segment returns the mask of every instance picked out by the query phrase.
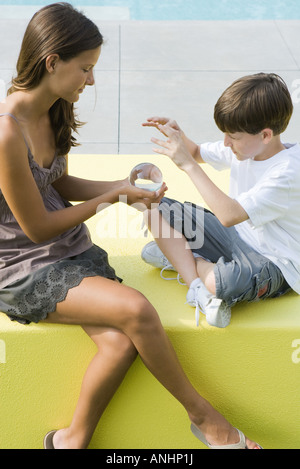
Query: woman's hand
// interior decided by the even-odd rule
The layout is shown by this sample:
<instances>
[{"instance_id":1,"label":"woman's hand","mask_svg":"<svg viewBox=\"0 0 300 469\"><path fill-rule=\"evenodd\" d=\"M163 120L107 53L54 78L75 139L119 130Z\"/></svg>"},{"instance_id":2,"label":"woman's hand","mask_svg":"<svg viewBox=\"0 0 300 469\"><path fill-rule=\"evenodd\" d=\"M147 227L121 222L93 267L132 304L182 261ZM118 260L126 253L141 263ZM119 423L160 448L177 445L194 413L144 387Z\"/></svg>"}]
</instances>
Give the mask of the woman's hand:
<instances>
[{"instance_id":1,"label":"woman's hand","mask_svg":"<svg viewBox=\"0 0 300 469\"><path fill-rule=\"evenodd\" d=\"M168 189L165 183L163 183L162 187L158 190L154 192L147 190L138 188L129 184L122 186L119 190L119 201L127 204L128 205L133 205L137 210L144 211L148 209L152 209L156 207L164 196Z\"/></svg>"}]
</instances>

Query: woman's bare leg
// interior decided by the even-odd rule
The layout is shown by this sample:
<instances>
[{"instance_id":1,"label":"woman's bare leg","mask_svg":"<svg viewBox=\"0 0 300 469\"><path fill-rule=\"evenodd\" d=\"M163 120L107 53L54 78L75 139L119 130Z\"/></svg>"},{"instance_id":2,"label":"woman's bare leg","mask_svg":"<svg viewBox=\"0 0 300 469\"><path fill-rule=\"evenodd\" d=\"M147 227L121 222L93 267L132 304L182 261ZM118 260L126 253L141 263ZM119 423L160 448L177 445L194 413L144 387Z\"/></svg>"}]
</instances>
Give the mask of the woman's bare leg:
<instances>
[{"instance_id":1,"label":"woman's bare leg","mask_svg":"<svg viewBox=\"0 0 300 469\"><path fill-rule=\"evenodd\" d=\"M84 327L85 331L92 339L95 343L98 349L85 374L83 381L79 398L71 424L68 428L60 430L54 435L53 443L56 449L85 449L88 445L99 421L108 404L123 380L128 370L137 356L137 352L129 338L120 332L114 329L107 329L95 327Z\"/></svg>"},{"instance_id":2,"label":"woman's bare leg","mask_svg":"<svg viewBox=\"0 0 300 469\"><path fill-rule=\"evenodd\" d=\"M147 367L158 380L185 408L192 422L200 428L206 436L207 440L212 444L218 444L237 443L238 435L231 425L203 398L198 394L189 381L182 369L172 346L162 326L156 311L143 295L135 290L107 279L99 277L85 278L80 285L70 290L65 301L57 305L57 311L48 316L48 322L71 324L79 324L85 327L100 327L117 329L128 337ZM255 445L249 439L248 446Z\"/></svg>"}]
</instances>

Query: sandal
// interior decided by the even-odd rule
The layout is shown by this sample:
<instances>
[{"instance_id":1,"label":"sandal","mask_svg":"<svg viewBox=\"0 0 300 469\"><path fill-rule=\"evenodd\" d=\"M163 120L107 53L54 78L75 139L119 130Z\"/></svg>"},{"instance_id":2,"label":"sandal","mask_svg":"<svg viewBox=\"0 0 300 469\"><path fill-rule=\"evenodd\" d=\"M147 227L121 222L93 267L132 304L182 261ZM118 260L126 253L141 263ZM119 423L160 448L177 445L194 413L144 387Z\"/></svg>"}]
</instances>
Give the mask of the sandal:
<instances>
[{"instance_id":1,"label":"sandal","mask_svg":"<svg viewBox=\"0 0 300 469\"><path fill-rule=\"evenodd\" d=\"M53 443L53 438L56 431L51 431L47 433L44 438L44 449L55 449Z\"/></svg>"},{"instance_id":2,"label":"sandal","mask_svg":"<svg viewBox=\"0 0 300 469\"><path fill-rule=\"evenodd\" d=\"M216 450L221 449L248 449L246 444L246 440L245 436L240 430L236 429L238 432L240 437L240 441L238 443L229 445L218 446L210 445L205 438L202 432L193 424L191 424L191 430L195 437L197 438L210 449ZM255 449L263 449L259 444Z\"/></svg>"}]
</instances>

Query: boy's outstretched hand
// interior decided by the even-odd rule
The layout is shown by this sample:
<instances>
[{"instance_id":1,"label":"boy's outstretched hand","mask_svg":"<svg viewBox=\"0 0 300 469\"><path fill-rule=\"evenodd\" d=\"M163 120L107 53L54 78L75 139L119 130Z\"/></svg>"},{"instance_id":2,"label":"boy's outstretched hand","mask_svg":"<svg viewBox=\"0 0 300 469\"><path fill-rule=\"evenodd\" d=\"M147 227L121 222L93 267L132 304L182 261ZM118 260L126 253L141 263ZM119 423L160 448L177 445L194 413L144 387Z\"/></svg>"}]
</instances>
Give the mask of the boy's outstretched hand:
<instances>
[{"instance_id":1,"label":"boy's outstretched hand","mask_svg":"<svg viewBox=\"0 0 300 469\"><path fill-rule=\"evenodd\" d=\"M180 127L179 126L176 121L166 117L161 117L155 116L147 119L147 122L142 124L142 126L147 127L153 127L157 128L160 131L166 136L166 134L160 129L159 129L159 125L163 126L167 126L172 128L175 130L181 131Z\"/></svg>"},{"instance_id":2,"label":"boy's outstretched hand","mask_svg":"<svg viewBox=\"0 0 300 469\"><path fill-rule=\"evenodd\" d=\"M180 169L185 170L186 164L189 168L194 161L198 164L204 163L200 153L200 146L188 138L175 120L165 117L154 116L147 119L147 122L143 123L142 126L147 127L153 127L159 130L164 136L168 138L167 142L163 142L157 139L152 139L153 142L163 147L166 150L153 149L157 153L168 155ZM175 153L181 153L181 157L175 156Z\"/></svg>"},{"instance_id":3,"label":"boy's outstretched hand","mask_svg":"<svg viewBox=\"0 0 300 469\"><path fill-rule=\"evenodd\" d=\"M168 139L165 141L152 137L151 140L155 144L160 146L162 148L153 148L153 151L159 154L163 154L171 158L174 163L182 170L186 170L195 164L195 160L189 151L183 137L183 132L174 128L167 124L163 125L158 123L156 126L160 132L164 134Z\"/></svg>"}]
</instances>

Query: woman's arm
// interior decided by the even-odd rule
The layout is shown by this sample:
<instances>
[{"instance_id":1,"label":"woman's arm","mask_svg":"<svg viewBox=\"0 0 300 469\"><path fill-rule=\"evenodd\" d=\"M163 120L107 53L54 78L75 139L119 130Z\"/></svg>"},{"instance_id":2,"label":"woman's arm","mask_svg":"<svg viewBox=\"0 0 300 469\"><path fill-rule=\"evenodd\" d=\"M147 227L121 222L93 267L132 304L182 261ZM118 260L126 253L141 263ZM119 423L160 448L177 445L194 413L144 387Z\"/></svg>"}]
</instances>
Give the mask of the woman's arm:
<instances>
[{"instance_id":1,"label":"woman's arm","mask_svg":"<svg viewBox=\"0 0 300 469\"><path fill-rule=\"evenodd\" d=\"M21 134L16 137L16 129L8 122L2 123L0 133L0 187L8 205L25 234L35 243L40 243L52 238L85 221L96 213L98 208L102 204L112 204L118 201L122 194L122 201L126 200L129 205L140 203L149 208L152 203L157 203L162 197L166 189L165 185L158 191L153 193L130 186L123 186L116 188L111 188L106 192L80 204L60 210L48 212L34 179L28 163L27 150Z\"/></svg>"},{"instance_id":2,"label":"woman's arm","mask_svg":"<svg viewBox=\"0 0 300 469\"><path fill-rule=\"evenodd\" d=\"M88 180L71 176L66 172L62 177L53 183L53 186L63 198L69 201L86 201L94 198L116 189L129 185L128 177L124 180L112 181L96 181Z\"/></svg>"}]
</instances>

